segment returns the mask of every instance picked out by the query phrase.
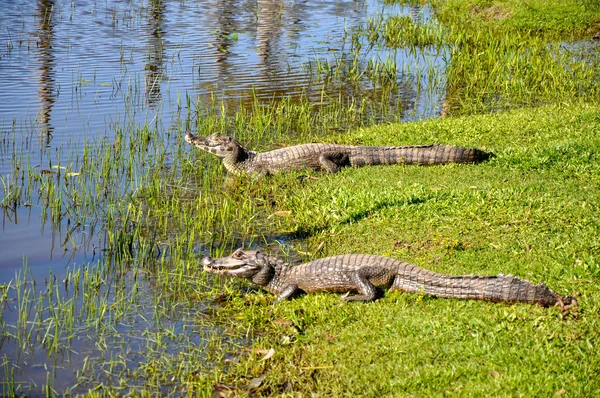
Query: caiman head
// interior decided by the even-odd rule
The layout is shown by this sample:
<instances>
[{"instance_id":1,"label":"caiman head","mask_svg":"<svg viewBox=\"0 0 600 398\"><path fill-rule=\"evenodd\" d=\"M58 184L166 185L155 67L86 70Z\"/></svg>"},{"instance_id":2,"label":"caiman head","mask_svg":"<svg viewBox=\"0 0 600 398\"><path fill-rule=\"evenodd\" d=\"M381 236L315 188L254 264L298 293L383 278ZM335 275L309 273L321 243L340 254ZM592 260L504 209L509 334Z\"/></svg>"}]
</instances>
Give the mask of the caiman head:
<instances>
[{"instance_id":1,"label":"caiman head","mask_svg":"<svg viewBox=\"0 0 600 398\"><path fill-rule=\"evenodd\" d=\"M216 274L225 275L250 279L255 283L259 285L267 285L273 277L275 270L275 264L271 263L278 260L266 255L259 251L237 249L229 257L218 258L204 257L202 260L203 269L207 272Z\"/></svg>"},{"instance_id":2,"label":"caiman head","mask_svg":"<svg viewBox=\"0 0 600 398\"><path fill-rule=\"evenodd\" d=\"M197 147L205 151L213 154L220 158L226 158L232 156L237 157L237 153L242 146L238 141L228 136L217 133L213 133L212 135L205 137L192 135L190 132L187 132L184 138L188 143Z\"/></svg>"}]
</instances>

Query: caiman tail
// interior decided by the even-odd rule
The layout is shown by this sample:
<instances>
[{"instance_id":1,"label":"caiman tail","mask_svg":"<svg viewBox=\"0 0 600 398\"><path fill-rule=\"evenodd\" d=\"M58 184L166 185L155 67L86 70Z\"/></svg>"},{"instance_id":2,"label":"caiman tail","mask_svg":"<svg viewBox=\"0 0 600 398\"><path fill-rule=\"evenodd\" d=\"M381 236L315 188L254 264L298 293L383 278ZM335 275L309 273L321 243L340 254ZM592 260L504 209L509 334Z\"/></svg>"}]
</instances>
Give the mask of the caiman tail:
<instances>
[{"instance_id":1,"label":"caiman tail","mask_svg":"<svg viewBox=\"0 0 600 398\"><path fill-rule=\"evenodd\" d=\"M431 165L453 163L478 163L486 160L492 157L490 153L474 148L470 148L458 146L440 145L420 145L416 146L380 147L357 147L351 157L352 166L372 165L399 164L397 163L410 164Z\"/></svg>"},{"instance_id":2,"label":"caiman tail","mask_svg":"<svg viewBox=\"0 0 600 398\"><path fill-rule=\"evenodd\" d=\"M484 276L473 275L453 276L441 274L423 270L417 278L404 278L400 276L395 279L392 289L396 289L409 292L431 294L439 297L483 300L495 302L506 302L510 303L519 302L542 305L546 307L558 304L564 307L575 303L575 299L569 296L561 296L550 289L542 283L535 285L529 282L510 275Z\"/></svg>"}]
</instances>

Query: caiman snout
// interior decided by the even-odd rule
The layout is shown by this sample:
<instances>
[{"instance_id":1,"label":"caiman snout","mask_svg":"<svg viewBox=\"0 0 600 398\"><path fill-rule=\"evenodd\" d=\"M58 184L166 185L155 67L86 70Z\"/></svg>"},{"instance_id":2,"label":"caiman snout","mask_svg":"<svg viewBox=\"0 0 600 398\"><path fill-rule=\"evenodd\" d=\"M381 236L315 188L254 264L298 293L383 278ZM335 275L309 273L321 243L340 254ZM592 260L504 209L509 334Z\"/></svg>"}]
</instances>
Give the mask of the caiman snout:
<instances>
[{"instance_id":1,"label":"caiman snout","mask_svg":"<svg viewBox=\"0 0 600 398\"><path fill-rule=\"evenodd\" d=\"M187 142L191 144L193 140L194 136L195 135L192 135L189 131L185 134L184 138L186 141Z\"/></svg>"},{"instance_id":2,"label":"caiman snout","mask_svg":"<svg viewBox=\"0 0 600 398\"><path fill-rule=\"evenodd\" d=\"M189 131L185 133L184 140L190 144L198 146L199 145L207 145L207 139L204 137L196 136L191 133Z\"/></svg>"}]
</instances>

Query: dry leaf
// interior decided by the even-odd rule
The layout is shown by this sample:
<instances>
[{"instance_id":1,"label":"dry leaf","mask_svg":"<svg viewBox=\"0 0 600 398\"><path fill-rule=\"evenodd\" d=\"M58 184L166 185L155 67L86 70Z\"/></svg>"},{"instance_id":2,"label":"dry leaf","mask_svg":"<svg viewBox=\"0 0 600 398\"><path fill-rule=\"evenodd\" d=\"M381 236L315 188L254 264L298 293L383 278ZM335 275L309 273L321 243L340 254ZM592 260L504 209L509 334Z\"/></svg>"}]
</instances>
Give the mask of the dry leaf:
<instances>
[{"instance_id":1,"label":"dry leaf","mask_svg":"<svg viewBox=\"0 0 600 398\"><path fill-rule=\"evenodd\" d=\"M293 326L293 322L290 320L282 318L278 318L278 319L273 320L273 323L278 326L285 327Z\"/></svg>"},{"instance_id":2,"label":"dry leaf","mask_svg":"<svg viewBox=\"0 0 600 398\"><path fill-rule=\"evenodd\" d=\"M268 351L264 356L264 357L259 360L263 361L267 360L273 356L275 352L274 348L272 348L268 350Z\"/></svg>"},{"instance_id":3,"label":"dry leaf","mask_svg":"<svg viewBox=\"0 0 600 398\"><path fill-rule=\"evenodd\" d=\"M280 217L289 217L293 215L292 211L275 211L273 214Z\"/></svg>"},{"instance_id":4,"label":"dry leaf","mask_svg":"<svg viewBox=\"0 0 600 398\"><path fill-rule=\"evenodd\" d=\"M212 398L223 398L229 396L231 396L231 392L233 391L233 387L222 384L215 384L213 387L213 391L211 397Z\"/></svg>"},{"instance_id":5,"label":"dry leaf","mask_svg":"<svg viewBox=\"0 0 600 398\"><path fill-rule=\"evenodd\" d=\"M253 378L248 385L248 389L254 389L260 387L265 377L264 373L263 375Z\"/></svg>"},{"instance_id":6,"label":"dry leaf","mask_svg":"<svg viewBox=\"0 0 600 398\"><path fill-rule=\"evenodd\" d=\"M316 249L314 251L315 255L316 254L322 249L324 245L324 241L323 241L321 242L320 242Z\"/></svg>"}]
</instances>

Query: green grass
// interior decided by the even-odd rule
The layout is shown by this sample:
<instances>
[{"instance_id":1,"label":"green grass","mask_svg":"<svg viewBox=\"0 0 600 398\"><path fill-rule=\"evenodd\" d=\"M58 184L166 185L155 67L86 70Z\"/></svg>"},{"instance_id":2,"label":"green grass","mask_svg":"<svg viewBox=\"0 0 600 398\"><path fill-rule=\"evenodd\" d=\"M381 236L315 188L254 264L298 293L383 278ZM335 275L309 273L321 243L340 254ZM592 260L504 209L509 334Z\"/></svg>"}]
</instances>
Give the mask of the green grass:
<instances>
[{"instance_id":1,"label":"green grass","mask_svg":"<svg viewBox=\"0 0 600 398\"><path fill-rule=\"evenodd\" d=\"M409 62L397 65L398 70L415 78L417 83L414 88L418 94L437 93L443 100L443 115L464 115L570 101L576 98L591 101L600 96L599 86L600 52L591 37L600 31L600 3L593 1L570 2L560 1L489 1L481 0L459 1L449 0L432 2L436 19L429 21L413 21L411 16L389 16L370 19L364 29L354 32L352 43L370 43L366 47L377 45L392 49L399 48L412 52L419 48L444 59L444 67L411 66ZM421 83L422 76L428 82L427 86ZM444 87L441 92L435 90Z\"/></svg>"},{"instance_id":2,"label":"green grass","mask_svg":"<svg viewBox=\"0 0 600 398\"><path fill-rule=\"evenodd\" d=\"M557 0L531 0L527 1L509 0L499 0L495 1L485 0L441 0L432 2L440 20L444 23L463 26L468 29L476 31L492 29L498 33L510 31L517 31L534 35L542 35L549 39L561 39L591 36L600 29L600 3L594 0L569 1Z\"/></svg>"},{"instance_id":3,"label":"green grass","mask_svg":"<svg viewBox=\"0 0 600 398\"><path fill-rule=\"evenodd\" d=\"M448 32L446 42L450 47L449 65L447 71L446 114L459 115L567 101L577 98L592 100L598 97L598 67L600 53L591 42L592 35L600 29L600 6L598 2L588 1L577 2L545 1L518 2L514 1L449 1L434 2L437 17ZM588 40L576 44L581 39Z\"/></svg>"},{"instance_id":4,"label":"green grass","mask_svg":"<svg viewBox=\"0 0 600 398\"><path fill-rule=\"evenodd\" d=\"M349 33L350 44L335 61L315 61L311 72L324 78L320 103L287 99L263 105L256 100L233 110L216 103L176 118L167 129L129 125L117 127L114 140L102 138L41 168L34 166L18 138L29 133L15 130L12 135L14 174L0 178L4 194L0 206L8 215L25 205L41 206L43 220L72 225L61 247L75 252L78 243L72 236L82 232L101 235L101 260L67 269L65 279L35 286L25 270L0 290L0 314L19 313L15 323L0 322L1 337L25 359L37 353L53 362L72 353L72 341L80 338L95 348L76 371L77 380L91 395L163 395L171 391L208 396L215 389L239 394L319 396L486 395L598 395L600 388L597 348L599 324L600 227L597 215L600 196L598 51L591 47L566 49L548 42L585 37L598 26L595 3L447 1L434 3L441 24L418 25L405 18L370 21L372 26ZM580 315L565 319L558 309L439 299L399 293L388 294L374 304L341 304L337 295L317 294L272 306L273 297L237 280L215 279L199 270L198 253L227 254L238 245L264 245L269 250L304 261L329 255L358 252L387 255L445 273L513 274L536 283L544 282L561 294L579 293ZM219 131L230 133L252 149L261 151L296 143L318 141L372 145L441 143L471 146L493 151L497 156L484 164L433 167L397 166L347 169L335 175L312 172L291 173L263 179L225 177L220 161L183 143L183 131L191 126L201 133ZM444 119L360 128L402 112L393 105L377 107L399 89L398 73L414 77L416 96L445 87ZM447 50L447 69L361 59L361 49L382 45L431 51ZM13 395L28 391L16 379L14 370L27 365L2 357L2 394ZM372 94L356 99L341 92L362 86L373 86ZM36 390L57 388L49 370L47 382ZM273 358L261 360L270 347L276 349ZM194 108L188 96L186 109Z\"/></svg>"},{"instance_id":5,"label":"green grass","mask_svg":"<svg viewBox=\"0 0 600 398\"><path fill-rule=\"evenodd\" d=\"M378 126L335 138L339 142L377 144L437 142L484 147L498 156L485 164L432 167L393 166L347 169L335 175L317 175L307 179L294 174L261 181L254 192L262 192L276 203L273 211L292 211L286 231L307 237L293 248L311 254L324 242L317 256L306 254L305 259L355 252L380 254L414 262L429 269L447 273L512 274L536 282L544 282L562 294L577 293L581 312L576 318L564 318L558 309L443 299L400 293L387 294L375 304L341 304L337 295L316 293L272 306L273 296L260 292L241 293L239 281L224 282L230 295L223 312L235 317L238 327L261 330L254 347L276 349L273 358L264 361L255 353L242 355L239 363L218 379L240 393L252 378L265 375L259 394L279 394L291 385L293 394L304 396L501 395L549 396L562 391L575 396L592 396L600 393L600 356L595 343L600 325L600 281L598 204L600 200L600 164L597 151L600 146L600 106L580 104L539 107L489 115L442 119L418 123Z\"/></svg>"}]
</instances>

